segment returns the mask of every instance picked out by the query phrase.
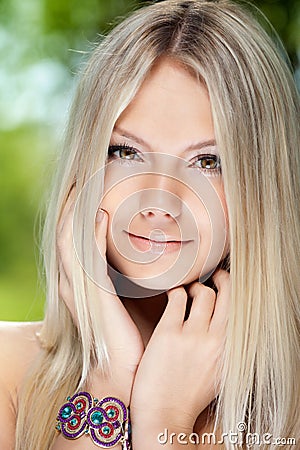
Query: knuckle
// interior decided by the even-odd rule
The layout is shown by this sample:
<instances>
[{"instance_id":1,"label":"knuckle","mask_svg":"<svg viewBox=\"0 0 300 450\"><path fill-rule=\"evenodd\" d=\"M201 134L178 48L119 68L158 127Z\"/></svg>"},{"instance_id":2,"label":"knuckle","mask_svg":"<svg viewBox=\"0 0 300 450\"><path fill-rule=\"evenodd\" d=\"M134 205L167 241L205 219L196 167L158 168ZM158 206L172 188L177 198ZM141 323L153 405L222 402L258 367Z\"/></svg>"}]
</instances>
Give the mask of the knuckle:
<instances>
[{"instance_id":1,"label":"knuckle","mask_svg":"<svg viewBox=\"0 0 300 450\"><path fill-rule=\"evenodd\" d=\"M185 300L187 297L187 295L184 289L182 288L175 288L168 292L168 296L170 300Z\"/></svg>"},{"instance_id":2,"label":"knuckle","mask_svg":"<svg viewBox=\"0 0 300 450\"><path fill-rule=\"evenodd\" d=\"M191 286L190 293L193 297L200 297L198 298L208 297L212 299L215 299L215 291L209 287L198 282L196 283L195 283Z\"/></svg>"},{"instance_id":3,"label":"knuckle","mask_svg":"<svg viewBox=\"0 0 300 450\"><path fill-rule=\"evenodd\" d=\"M230 275L227 271L223 270L219 270L214 274L213 279L219 290L224 284L228 284L230 281Z\"/></svg>"},{"instance_id":4,"label":"knuckle","mask_svg":"<svg viewBox=\"0 0 300 450\"><path fill-rule=\"evenodd\" d=\"M204 297L210 300L215 300L216 295L214 290L207 286L203 285L201 285L200 288L199 297L203 298Z\"/></svg>"},{"instance_id":5,"label":"knuckle","mask_svg":"<svg viewBox=\"0 0 300 450\"><path fill-rule=\"evenodd\" d=\"M201 289L203 293L204 294L206 295L214 293L213 289L212 289L209 287L205 285L201 285Z\"/></svg>"}]
</instances>

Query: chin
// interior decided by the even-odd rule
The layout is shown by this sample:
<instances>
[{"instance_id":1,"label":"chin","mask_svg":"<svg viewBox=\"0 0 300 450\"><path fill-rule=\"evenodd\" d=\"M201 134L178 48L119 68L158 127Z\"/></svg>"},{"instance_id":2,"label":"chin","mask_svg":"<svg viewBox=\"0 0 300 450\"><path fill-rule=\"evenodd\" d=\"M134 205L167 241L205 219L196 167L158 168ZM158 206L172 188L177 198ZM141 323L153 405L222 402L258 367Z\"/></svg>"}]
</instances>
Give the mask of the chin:
<instances>
[{"instance_id":1,"label":"chin","mask_svg":"<svg viewBox=\"0 0 300 450\"><path fill-rule=\"evenodd\" d=\"M137 267L131 267L127 264L113 264L111 259L109 259L109 274L115 286L117 294L122 297L141 298L150 297L180 286L185 286L197 281L203 283L210 278L218 266L210 264L203 269L202 264L195 265L192 269L187 267L183 270L183 265L178 265L162 273L157 270L147 270L145 266Z\"/></svg>"},{"instance_id":2,"label":"chin","mask_svg":"<svg viewBox=\"0 0 300 450\"><path fill-rule=\"evenodd\" d=\"M129 281L135 285L148 290L152 290L157 291L164 292L177 287L181 286L185 286L197 281L203 283L211 277L215 271L216 267L206 269L202 275L201 271L195 273L195 272L189 274L184 277L174 276L170 276L169 272L164 275L153 276L137 278L132 276L129 274L123 274ZM199 272L201 274L199 277Z\"/></svg>"}]
</instances>

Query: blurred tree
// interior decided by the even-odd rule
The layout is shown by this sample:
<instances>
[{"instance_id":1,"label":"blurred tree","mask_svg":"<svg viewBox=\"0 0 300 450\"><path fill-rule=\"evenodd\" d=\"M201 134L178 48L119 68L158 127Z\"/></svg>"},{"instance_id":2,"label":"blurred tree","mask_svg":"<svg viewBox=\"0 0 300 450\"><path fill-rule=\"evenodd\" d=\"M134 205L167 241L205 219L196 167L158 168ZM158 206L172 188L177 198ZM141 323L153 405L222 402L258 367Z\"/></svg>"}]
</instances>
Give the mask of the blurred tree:
<instances>
[{"instance_id":1,"label":"blurred tree","mask_svg":"<svg viewBox=\"0 0 300 450\"><path fill-rule=\"evenodd\" d=\"M260 8L273 26L280 37L290 57L293 67L296 68L299 64L300 36L300 0L257 0L253 2L258 8Z\"/></svg>"},{"instance_id":2,"label":"blurred tree","mask_svg":"<svg viewBox=\"0 0 300 450\"><path fill-rule=\"evenodd\" d=\"M72 52L69 50L85 50L89 43L94 41L98 33L106 32L118 19L137 7L140 2L132 0L112 0L108 1L90 0L83 2L80 0L66 0L62 2L59 0L43 0L44 4L42 20L43 26L43 31L48 39L49 48L53 48L56 55L66 62L72 62ZM58 45L60 40L59 35L69 44L65 47Z\"/></svg>"},{"instance_id":3,"label":"blurred tree","mask_svg":"<svg viewBox=\"0 0 300 450\"><path fill-rule=\"evenodd\" d=\"M45 136L37 132L36 128L26 126L12 131L3 131L0 135L0 209L1 213L0 234L0 320L30 320L43 318L43 291L39 288L38 277L38 246L35 241L34 233L36 216L41 198L41 193L44 189L43 183L50 179L46 175L45 160L44 155L40 151L41 146L45 147Z\"/></svg>"}]
</instances>

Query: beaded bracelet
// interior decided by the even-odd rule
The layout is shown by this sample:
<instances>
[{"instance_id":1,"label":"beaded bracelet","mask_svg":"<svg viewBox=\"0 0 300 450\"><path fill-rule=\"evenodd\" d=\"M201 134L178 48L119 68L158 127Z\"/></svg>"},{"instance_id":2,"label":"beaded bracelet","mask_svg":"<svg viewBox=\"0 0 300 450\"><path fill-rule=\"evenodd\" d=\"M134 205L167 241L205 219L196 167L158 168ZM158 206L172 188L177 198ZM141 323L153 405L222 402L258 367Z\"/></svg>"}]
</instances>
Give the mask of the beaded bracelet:
<instances>
[{"instance_id":1,"label":"beaded bracelet","mask_svg":"<svg viewBox=\"0 0 300 450\"><path fill-rule=\"evenodd\" d=\"M130 450L130 424L129 411L121 400L114 397L109 396L99 400L93 397L87 392L79 392L72 396L67 398L67 403L63 404L58 413L57 420L56 430L62 434L66 439L76 439L84 435L90 436L93 443L102 448L110 448L122 443L122 450Z\"/></svg>"}]
</instances>

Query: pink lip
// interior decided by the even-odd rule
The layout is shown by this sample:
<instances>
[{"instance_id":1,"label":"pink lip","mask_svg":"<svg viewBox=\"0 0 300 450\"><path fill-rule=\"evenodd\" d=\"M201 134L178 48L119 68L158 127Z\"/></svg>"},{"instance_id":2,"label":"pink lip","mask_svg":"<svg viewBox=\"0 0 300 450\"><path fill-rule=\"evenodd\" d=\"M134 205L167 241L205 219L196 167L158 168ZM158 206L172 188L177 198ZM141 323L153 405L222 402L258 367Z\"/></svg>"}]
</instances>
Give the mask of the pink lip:
<instances>
[{"instance_id":1,"label":"pink lip","mask_svg":"<svg viewBox=\"0 0 300 450\"><path fill-rule=\"evenodd\" d=\"M186 241L182 241L174 239L166 240L162 241L158 240L150 239L146 237L133 234L125 231L133 245L136 249L145 252L149 252L157 254L168 253L174 252L180 250L181 246L191 241L190 240Z\"/></svg>"}]
</instances>

